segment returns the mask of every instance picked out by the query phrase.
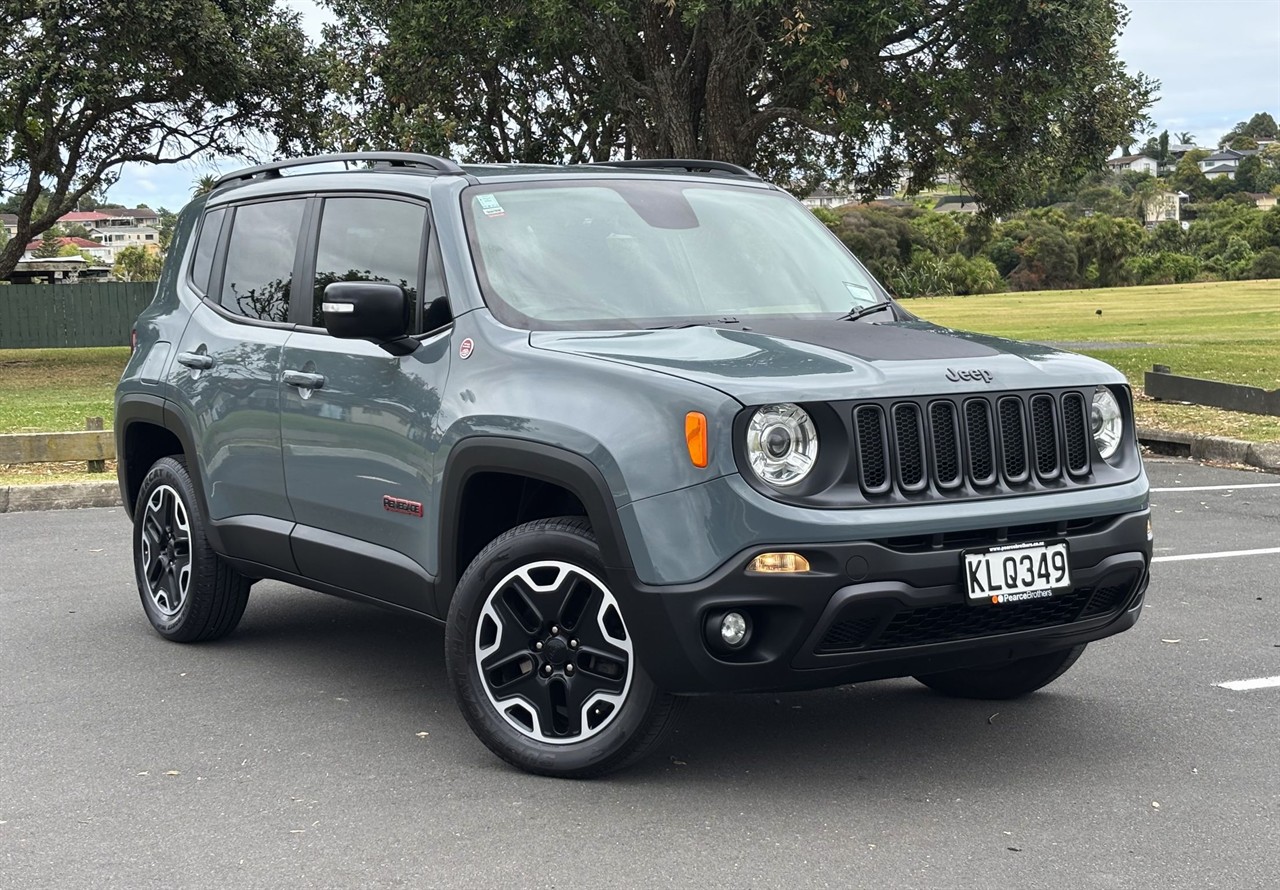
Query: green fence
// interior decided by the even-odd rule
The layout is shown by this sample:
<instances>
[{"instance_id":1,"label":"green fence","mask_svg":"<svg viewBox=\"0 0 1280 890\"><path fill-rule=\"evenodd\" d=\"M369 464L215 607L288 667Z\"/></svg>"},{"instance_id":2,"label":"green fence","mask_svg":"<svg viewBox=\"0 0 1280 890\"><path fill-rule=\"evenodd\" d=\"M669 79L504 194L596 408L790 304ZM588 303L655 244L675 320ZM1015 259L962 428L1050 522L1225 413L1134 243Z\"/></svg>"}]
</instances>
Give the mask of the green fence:
<instances>
[{"instance_id":1,"label":"green fence","mask_svg":"<svg viewBox=\"0 0 1280 890\"><path fill-rule=\"evenodd\" d=\"M0 348L82 347L128 345L132 326L136 318L152 300L156 286L155 282L91 283L63 285L18 285L0 286Z\"/></svg>"}]
</instances>

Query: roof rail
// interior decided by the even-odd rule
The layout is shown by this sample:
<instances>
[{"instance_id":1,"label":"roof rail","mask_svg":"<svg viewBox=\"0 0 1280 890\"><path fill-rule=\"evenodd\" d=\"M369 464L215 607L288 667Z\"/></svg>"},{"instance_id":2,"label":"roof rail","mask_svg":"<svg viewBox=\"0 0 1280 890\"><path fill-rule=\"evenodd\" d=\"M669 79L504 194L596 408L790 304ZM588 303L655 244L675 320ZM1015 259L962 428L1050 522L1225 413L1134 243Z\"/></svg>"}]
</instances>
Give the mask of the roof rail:
<instances>
[{"instance_id":1,"label":"roof rail","mask_svg":"<svg viewBox=\"0 0 1280 890\"><path fill-rule=\"evenodd\" d=\"M220 177L214 185L215 189L228 183L260 178L264 179L280 177L283 169L339 162L347 164L356 163L370 163L394 167L426 169L441 174L460 175L466 173L462 168L450 160L431 155L407 152L349 152L280 160L239 170Z\"/></svg>"},{"instance_id":2,"label":"roof rail","mask_svg":"<svg viewBox=\"0 0 1280 890\"><path fill-rule=\"evenodd\" d=\"M761 179L757 174L741 166L727 162L713 160L693 159L634 159L626 160L598 162L590 165L630 168L667 169L682 170L693 173L700 172L710 172L723 173L755 179Z\"/></svg>"}]
</instances>

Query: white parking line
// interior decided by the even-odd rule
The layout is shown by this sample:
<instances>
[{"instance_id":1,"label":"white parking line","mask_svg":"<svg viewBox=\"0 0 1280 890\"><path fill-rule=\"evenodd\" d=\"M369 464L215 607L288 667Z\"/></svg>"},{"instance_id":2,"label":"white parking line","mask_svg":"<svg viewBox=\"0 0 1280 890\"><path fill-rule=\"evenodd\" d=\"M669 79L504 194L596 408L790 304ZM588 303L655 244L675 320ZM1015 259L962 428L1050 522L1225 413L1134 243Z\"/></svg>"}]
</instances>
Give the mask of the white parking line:
<instances>
[{"instance_id":1,"label":"white parking line","mask_svg":"<svg viewBox=\"0 0 1280 890\"><path fill-rule=\"evenodd\" d=\"M1280 547L1269 548L1192 554L1161 556L1153 557L1152 562L1163 562L1210 559L1243 556L1274 554L1280 554Z\"/></svg>"},{"instance_id":2,"label":"white parking line","mask_svg":"<svg viewBox=\"0 0 1280 890\"><path fill-rule=\"evenodd\" d=\"M1149 490L1154 493L1212 491L1233 490L1239 490L1255 488L1280 488L1280 483L1251 483L1238 485L1221 485L1174 487L1154 487Z\"/></svg>"},{"instance_id":3,"label":"white parking line","mask_svg":"<svg viewBox=\"0 0 1280 890\"><path fill-rule=\"evenodd\" d=\"M1245 680L1233 681L1215 684L1220 687L1234 691L1245 691L1263 688L1267 688L1280 686L1280 676L1272 676L1274 677L1258 678Z\"/></svg>"}]
</instances>

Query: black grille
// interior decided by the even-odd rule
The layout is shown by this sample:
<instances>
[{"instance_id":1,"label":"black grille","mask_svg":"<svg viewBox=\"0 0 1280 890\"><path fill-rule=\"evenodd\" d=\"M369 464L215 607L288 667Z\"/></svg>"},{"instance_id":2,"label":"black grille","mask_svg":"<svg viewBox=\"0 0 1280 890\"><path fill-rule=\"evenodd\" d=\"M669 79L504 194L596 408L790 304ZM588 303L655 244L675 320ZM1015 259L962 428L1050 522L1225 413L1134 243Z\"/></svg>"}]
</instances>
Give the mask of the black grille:
<instances>
[{"instance_id":1,"label":"black grille","mask_svg":"<svg viewBox=\"0 0 1280 890\"><path fill-rule=\"evenodd\" d=\"M1006 397L999 400L998 409L1000 422L1001 444L1005 476L1010 482L1024 482L1028 474L1027 466L1026 439L1021 400L1014 397Z\"/></svg>"},{"instance_id":2,"label":"black grille","mask_svg":"<svg viewBox=\"0 0 1280 890\"><path fill-rule=\"evenodd\" d=\"M1056 430L1056 412L1054 399L1047 395L1036 395L1031 400L1031 416L1035 447L1037 472L1040 477L1048 479L1056 477L1059 471L1059 460Z\"/></svg>"},{"instance_id":3,"label":"black grille","mask_svg":"<svg viewBox=\"0 0 1280 890\"><path fill-rule=\"evenodd\" d=\"M902 610L893 616L879 633L871 636L876 626L883 621L883 614L851 614L832 625L818 646L820 652L887 649L941 643L1069 624L1085 618L1095 618L1119 611L1125 604L1134 588L1134 578L1128 578L1122 583L1097 588L1085 587L1049 599L1006 605L980 606L958 603Z\"/></svg>"},{"instance_id":4,"label":"black grille","mask_svg":"<svg viewBox=\"0 0 1280 890\"><path fill-rule=\"evenodd\" d=\"M989 409L988 403L981 399L971 399L965 403L965 415L970 475L971 481L978 486L991 485L995 480L995 467Z\"/></svg>"},{"instance_id":5,"label":"black grille","mask_svg":"<svg viewBox=\"0 0 1280 890\"><path fill-rule=\"evenodd\" d=\"M855 424L859 447L860 467L860 475L862 486L867 493L874 494L888 491L890 482L885 433L881 409L874 405L864 405L855 411Z\"/></svg>"},{"instance_id":6,"label":"black grille","mask_svg":"<svg viewBox=\"0 0 1280 890\"><path fill-rule=\"evenodd\" d=\"M959 438L954 405L950 402L935 402L930 405L931 434L935 471L935 482L943 489L953 488L961 484L960 455Z\"/></svg>"},{"instance_id":7,"label":"black grille","mask_svg":"<svg viewBox=\"0 0 1280 890\"><path fill-rule=\"evenodd\" d=\"M895 446L898 461L899 483L904 490L913 491L923 488L927 484L924 454L923 434L919 407L913 403L901 403L893 407Z\"/></svg>"},{"instance_id":8,"label":"black grille","mask_svg":"<svg viewBox=\"0 0 1280 890\"><path fill-rule=\"evenodd\" d=\"M1077 393L1068 393L1063 397L1062 406L1067 458L1067 468L1070 473L1080 475L1088 471L1090 463L1089 432L1084 398Z\"/></svg>"},{"instance_id":9,"label":"black grille","mask_svg":"<svg viewBox=\"0 0 1280 890\"><path fill-rule=\"evenodd\" d=\"M960 398L851 404L858 485L874 501L895 495L918 496L926 493L977 497L1090 483L1093 477L1086 395L1070 390L1064 393L1008 393Z\"/></svg>"}]
</instances>

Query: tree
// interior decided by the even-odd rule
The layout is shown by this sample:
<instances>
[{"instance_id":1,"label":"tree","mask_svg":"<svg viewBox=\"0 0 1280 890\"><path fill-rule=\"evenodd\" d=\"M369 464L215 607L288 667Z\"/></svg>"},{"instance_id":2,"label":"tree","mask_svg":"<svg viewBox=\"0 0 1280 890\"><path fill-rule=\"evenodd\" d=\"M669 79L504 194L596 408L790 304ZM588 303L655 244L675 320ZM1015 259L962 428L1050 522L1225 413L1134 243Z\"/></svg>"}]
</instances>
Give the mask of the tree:
<instances>
[{"instance_id":1,"label":"tree","mask_svg":"<svg viewBox=\"0 0 1280 890\"><path fill-rule=\"evenodd\" d=\"M1184 145L1193 145L1195 140L1195 135L1189 131L1182 131L1175 134L1179 144Z\"/></svg>"},{"instance_id":2,"label":"tree","mask_svg":"<svg viewBox=\"0 0 1280 890\"><path fill-rule=\"evenodd\" d=\"M104 0L93 3L12 2L0 6L0 191L21 191L16 238L0 254L0 278L12 270L30 234L46 229L85 196L100 193L114 183L124 162L171 163L203 153L246 154L246 140L265 130L288 146L309 138L311 113L321 90L296 14L275 8L275 0L169 2L165 0Z\"/></svg>"},{"instance_id":3,"label":"tree","mask_svg":"<svg viewBox=\"0 0 1280 890\"><path fill-rule=\"evenodd\" d=\"M1258 179L1263 170L1263 165L1261 160L1256 154L1242 158L1236 169L1235 182L1239 190L1247 192L1255 192L1262 191L1258 183Z\"/></svg>"},{"instance_id":4,"label":"tree","mask_svg":"<svg viewBox=\"0 0 1280 890\"><path fill-rule=\"evenodd\" d=\"M1186 153L1176 166L1169 182L1172 187L1189 195L1193 201L1202 200L1209 192L1210 184L1208 179L1200 168L1199 162L1209 156L1209 152L1201 149L1195 149Z\"/></svg>"},{"instance_id":5,"label":"tree","mask_svg":"<svg viewBox=\"0 0 1280 890\"><path fill-rule=\"evenodd\" d=\"M62 235L58 229L55 227L48 230L44 235L38 246L32 252L32 256L39 259L55 258L59 256L62 248Z\"/></svg>"},{"instance_id":6,"label":"tree","mask_svg":"<svg viewBox=\"0 0 1280 890\"><path fill-rule=\"evenodd\" d=\"M157 209L158 221L158 242L162 251L167 251L171 242L178 215L163 206Z\"/></svg>"},{"instance_id":7,"label":"tree","mask_svg":"<svg viewBox=\"0 0 1280 890\"><path fill-rule=\"evenodd\" d=\"M192 192L193 197L198 197L208 194L214 189L219 177L212 174L204 174L197 180Z\"/></svg>"},{"instance_id":8,"label":"tree","mask_svg":"<svg viewBox=\"0 0 1280 890\"><path fill-rule=\"evenodd\" d=\"M1080 261L1087 267L1096 266L1096 284L1100 287L1118 286L1125 283L1123 272L1126 260L1139 249L1143 241L1143 229L1135 219L1096 215L1082 220L1077 224L1078 250Z\"/></svg>"},{"instance_id":9,"label":"tree","mask_svg":"<svg viewBox=\"0 0 1280 890\"><path fill-rule=\"evenodd\" d=\"M118 252L112 271L113 276L123 281L157 281L161 273L162 261L158 253L139 246L129 246Z\"/></svg>"},{"instance_id":10,"label":"tree","mask_svg":"<svg viewBox=\"0 0 1280 890\"><path fill-rule=\"evenodd\" d=\"M1280 128L1271 114L1266 112L1261 112L1254 115L1247 121L1239 122L1219 140L1218 148L1237 147L1235 143L1243 139L1254 141L1248 148L1257 148L1256 139L1275 139L1280 132Z\"/></svg>"},{"instance_id":11,"label":"tree","mask_svg":"<svg viewBox=\"0 0 1280 890\"><path fill-rule=\"evenodd\" d=\"M1061 181L1075 181L1098 167L1109 149L1140 121L1156 84L1141 75L1130 74L1116 55L1115 38L1128 16L1119 0L1062 2L919 0L542 0L534 4L503 0L480 6L459 0L325 0L339 20L324 32L331 94L325 125L328 147L421 147L442 152L459 145L469 160L547 162L603 160L614 157L704 157L742 164L802 190L822 180L852 181L866 196L895 183L906 172L908 191L919 189L952 170L992 213L999 213Z\"/></svg>"}]
</instances>

